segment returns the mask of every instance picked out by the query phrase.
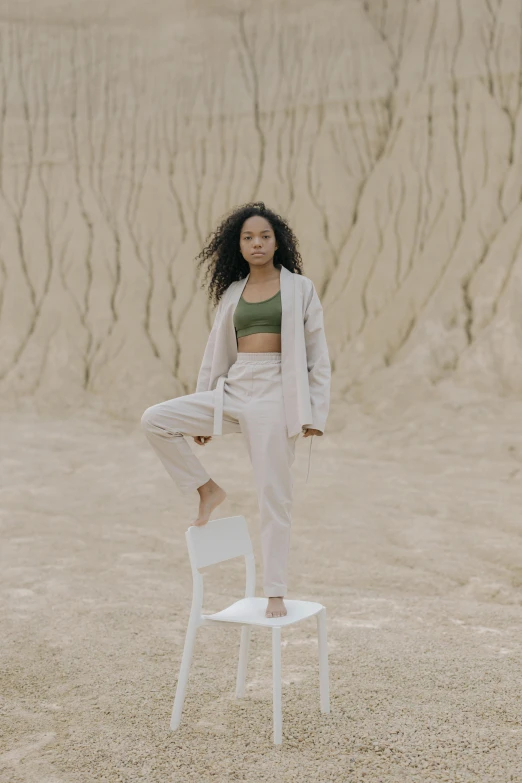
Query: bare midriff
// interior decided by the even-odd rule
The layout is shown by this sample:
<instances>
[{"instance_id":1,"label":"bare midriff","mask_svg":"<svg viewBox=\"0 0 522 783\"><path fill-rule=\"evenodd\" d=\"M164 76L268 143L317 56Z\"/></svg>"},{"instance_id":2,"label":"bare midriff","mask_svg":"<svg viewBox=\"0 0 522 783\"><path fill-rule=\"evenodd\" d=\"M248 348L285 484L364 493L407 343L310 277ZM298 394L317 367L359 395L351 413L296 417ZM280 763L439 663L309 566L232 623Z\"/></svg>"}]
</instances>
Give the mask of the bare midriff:
<instances>
[{"instance_id":1,"label":"bare midriff","mask_svg":"<svg viewBox=\"0 0 522 783\"><path fill-rule=\"evenodd\" d=\"M276 333L256 333L244 336L237 339L238 348L238 352L281 352L281 335Z\"/></svg>"}]
</instances>

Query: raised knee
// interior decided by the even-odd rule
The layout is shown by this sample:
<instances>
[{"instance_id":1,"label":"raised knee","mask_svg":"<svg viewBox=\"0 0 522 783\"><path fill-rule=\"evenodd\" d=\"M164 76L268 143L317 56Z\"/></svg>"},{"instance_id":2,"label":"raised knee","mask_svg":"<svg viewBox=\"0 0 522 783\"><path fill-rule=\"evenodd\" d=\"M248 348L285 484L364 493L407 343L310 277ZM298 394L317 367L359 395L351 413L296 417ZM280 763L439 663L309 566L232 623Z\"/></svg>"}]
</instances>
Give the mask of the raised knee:
<instances>
[{"instance_id":1,"label":"raised knee","mask_svg":"<svg viewBox=\"0 0 522 783\"><path fill-rule=\"evenodd\" d=\"M154 424L158 406L154 405L147 408L142 415L141 420L141 425L143 429L150 429Z\"/></svg>"},{"instance_id":2,"label":"raised knee","mask_svg":"<svg viewBox=\"0 0 522 783\"><path fill-rule=\"evenodd\" d=\"M158 403L147 408L142 415L141 420L141 426L146 431L153 431L157 434L161 433L173 436L182 436L183 434L179 429L179 423L174 413L172 406L168 409L168 417L165 416L166 411L162 403ZM168 420L168 426L166 423Z\"/></svg>"}]
</instances>

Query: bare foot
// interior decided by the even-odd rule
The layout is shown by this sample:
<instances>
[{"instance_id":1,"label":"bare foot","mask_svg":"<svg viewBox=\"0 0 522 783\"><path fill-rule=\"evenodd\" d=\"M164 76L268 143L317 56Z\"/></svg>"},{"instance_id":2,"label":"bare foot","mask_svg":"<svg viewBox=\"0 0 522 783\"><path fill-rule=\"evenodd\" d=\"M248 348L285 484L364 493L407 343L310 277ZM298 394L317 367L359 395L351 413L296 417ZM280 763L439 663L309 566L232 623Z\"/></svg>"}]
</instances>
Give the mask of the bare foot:
<instances>
[{"instance_id":1,"label":"bare foot","mask_svg":"<svg viewBox=\"0 0 522 783\"><path fill-rule=\"evenodd\" d=\"M267 618L282 617L287 615L287 610L285 606L283 601L283 597L268 597L268 604L265 615Z\"/></svg>"},{"instance_id":2,"label":"bare foot","mask_svg":"<svg viewBox=\"0 0 522 783\"><path fill-rule=\"evenodd\" d=\"M203 526L208 522L210 515L214 508L224 501L227 496L224 490L211 479L199 488L197 490L200 495L200 501L197 519L190 525Z\"/></svg>"}]
</instances>

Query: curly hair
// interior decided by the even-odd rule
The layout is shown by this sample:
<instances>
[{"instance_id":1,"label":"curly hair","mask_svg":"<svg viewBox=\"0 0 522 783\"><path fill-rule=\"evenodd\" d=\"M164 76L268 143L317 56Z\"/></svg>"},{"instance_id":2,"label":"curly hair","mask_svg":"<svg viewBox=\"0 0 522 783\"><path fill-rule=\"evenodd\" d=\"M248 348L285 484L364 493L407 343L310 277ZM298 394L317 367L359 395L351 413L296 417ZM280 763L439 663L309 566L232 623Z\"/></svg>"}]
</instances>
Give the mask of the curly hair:
<instances>
[{"instance_id":1,"label":"curly hair","mask_svg":"<svg viewBox=\"0 0 522 783\"><path fill-rule=\"evenodd\" d=\"M227 213L215 230L208 236L204 247L195 259L198 260L197 270L205 261L209 261L202 287L210 273L211 279L208 288L209 297L217 304L225 291L231 283L243 279L250 271L249 265L240 252L240 231L245 220L254 215L262 216L271 224L278 246L274 256L274 264L279 264L295 274L302 274L302 259L298 249L298 239L283 217L268 208L261 201L247 203L238 207Z\"/></svg>"}]
</instances>

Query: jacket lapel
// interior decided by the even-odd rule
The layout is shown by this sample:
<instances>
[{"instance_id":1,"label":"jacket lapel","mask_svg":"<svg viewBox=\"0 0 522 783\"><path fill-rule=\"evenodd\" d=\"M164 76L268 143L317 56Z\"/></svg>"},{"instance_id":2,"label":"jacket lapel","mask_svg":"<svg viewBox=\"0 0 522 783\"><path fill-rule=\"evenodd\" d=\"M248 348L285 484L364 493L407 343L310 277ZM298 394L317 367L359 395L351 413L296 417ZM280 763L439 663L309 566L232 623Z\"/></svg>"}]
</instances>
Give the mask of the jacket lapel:
<instances>
[{"instance_id":1,"label":"jacket lapel","mask_svg":"<svg viewBox=\"0 0 522 783\"><path fill-rule=\"evenodd\" d=\"M296 319L295 315L296 307L295 301L296 293L296 286L295 275L284 267L281 267L281 276L280 280L282 309L281 330L281 361L282 385L287 426L295 419L298 409L296 358Z\"/></svg>"},{"instance_id":2,"label":"jacket lapel","mask_svg":"<svg viewBox=\"0 0 522 783\"><path fill-rule=\"evenodd\" d=\"M249 272L246 277L241 280L236 282L231 288L229 298L224 316L225 340L229 367L237 360L237 343L235 330L233 320L233 314L243 291L249 278Z\"/></svg>"},{"instance_id":3,"label":"jacket lapel","mask_svg":"<svg viewBox=\"0 0 522 783\"><path fill-rule=\"evenodd\" d=\"M282 357L290 357L294 349L294 293L295 289L293 275L286 267L281 267L280 287L281 291L282 318L281 325L281 351Z\"/></svg>"}]
</instances>

